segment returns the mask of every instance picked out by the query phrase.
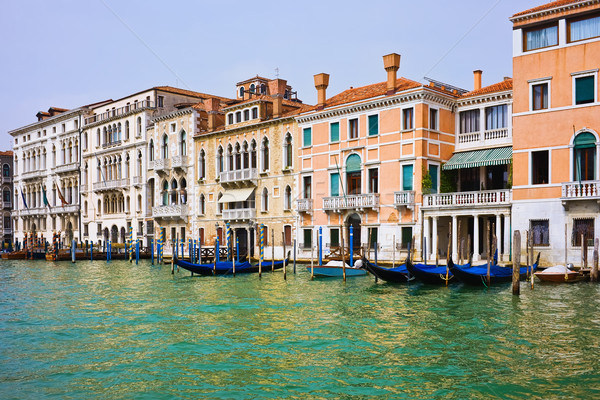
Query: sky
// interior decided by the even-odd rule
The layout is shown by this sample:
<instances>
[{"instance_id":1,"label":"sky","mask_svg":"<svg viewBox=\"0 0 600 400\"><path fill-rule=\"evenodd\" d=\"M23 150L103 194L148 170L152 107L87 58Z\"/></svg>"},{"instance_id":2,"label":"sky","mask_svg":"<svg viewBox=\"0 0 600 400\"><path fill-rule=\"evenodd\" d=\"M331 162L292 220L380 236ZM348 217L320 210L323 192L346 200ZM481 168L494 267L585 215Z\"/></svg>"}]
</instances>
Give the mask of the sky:
<instances>
[{"instance_id":1,"label":"sky","mask_svg":"<svg viewBox=\"0 0 600 400\"><path fill-rule=\"evenodd\" d=\"M483 86L495 83L512 74L512 36L509 18L514 13L547 3L543 0L448 0L293 1L211 1L95 0L13 1L3 0L0 18L0 150L10 150L13 143L9 131L36 122L36 113L52 106L70 109L107 99L117 99L151 87L166 85L227 97L234 97L236 83L257 75L287 80L304 103L315 104L317 96L312 75L323 72L330 74L328 98L348 88L386 81L382 56L393 52L401 54L400 76L426 83L425 76L466 89L473 89L473 70L483 69Z\"/></svg>"}]
</instances>

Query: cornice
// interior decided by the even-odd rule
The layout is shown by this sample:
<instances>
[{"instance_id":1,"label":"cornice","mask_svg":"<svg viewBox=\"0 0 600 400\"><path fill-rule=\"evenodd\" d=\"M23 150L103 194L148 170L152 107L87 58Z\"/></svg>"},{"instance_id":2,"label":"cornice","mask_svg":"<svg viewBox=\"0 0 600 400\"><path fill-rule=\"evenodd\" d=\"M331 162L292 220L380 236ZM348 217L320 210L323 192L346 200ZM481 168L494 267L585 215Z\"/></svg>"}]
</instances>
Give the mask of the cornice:
<instances>
[{"instance_id":1,"label":"cornice","mask_svg":"<svg viewBox=\"0 0 600 400\"><path fill-rule=\"evenodd\" d=\"M195 112L196 111L189 107L187 108L173 111L169 113L157 116L153 118L151 118L150 122L153 123L160 122L158 121L163 121L181 116Z\"/></svg>"},{"instance_id":2,"label":"cornice","mask_svg":"<svg viewBox=\"0 0 600 400\"><path fill-rule=\"evenodd\" d=\"M117 115L115 116L111 116L103 120L88 124L83 127L83 130L91 129L117 120L121 120L135 114L144 112L148 110L152 110L156 111L156 107L142 107L135 109L131 110L126 113Z\"/></svg>"},{"instance_id":3,"label":"cornice","mask_svg":"<svg viewBox=\"0 0 600 400\"><path fill-rule=\"evenodd\" d=\"M55 116L25 126L8 132L11 136L15 136L23 133L31 131L35 131L54 124L67 120L80 115L83 115L90 112L90 110L86 108L77 108L79 109L71 110L67 111Z\"/></svg>"},{"instance_id":4,"label":"cornice","mask_svg":"<svg viewBox=\"0 0 600 400\"><path fill-rule=\"evenodd\" d=\"M462 107L460 106L465 106L485 103L497 101L508 100L512 100L512 90L507 91L499 92L464 98L457 101L457 106Z\"/></svg>"},{"instance_id":5,"label":"cornice","mask_svg":"<svg viewBox=\"0 0 600 400\"><path fill-rule=\"evenodd\" d=\"M555 14L596 4L600 3L600 0L590 0L577 3L568 4L559 6L554 8L536 11L522 15L514 16L509 18L510 21L514 23L519 23L527 21L536 18L548 16Z\"/></svg>"},{"instance_id":6,"label":"cornice","mask_svg":"<svg viewBox=\"0 0 600 400\"><path fill-rule=\"evenodd\" d=\"M254 124L244 125L239 127L226 129L224 130L208 132L200 132L194 136L194 140L199 139L207 138L212 136L227 135L231 135L238 134L242 132L246 132L254 130L259 130L274 124L289 122L294 122L295 118L292 116L285 117L281 117L276 119L271 119Z\"/></svg>"}]
</instances>

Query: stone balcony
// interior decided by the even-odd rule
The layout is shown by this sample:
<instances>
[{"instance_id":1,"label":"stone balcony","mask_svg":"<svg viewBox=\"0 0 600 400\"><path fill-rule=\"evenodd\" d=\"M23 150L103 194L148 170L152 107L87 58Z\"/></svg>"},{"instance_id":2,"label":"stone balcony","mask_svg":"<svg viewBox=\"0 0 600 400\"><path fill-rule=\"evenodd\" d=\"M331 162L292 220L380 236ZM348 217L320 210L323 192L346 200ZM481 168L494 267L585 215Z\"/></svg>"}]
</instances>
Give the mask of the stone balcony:
<instances>
[{"instance_id":1,"label":"stone balcony","mask_svg":"<svg viewBox=\"0 0 600 400\"><path fill-rule=\"evenodd\" d=\"M89 188L87 184L84 184L80 185L80 193L83 194L87 194L89 192Z\"/></svg>"},{"instance_id":2,"label":"stone balcony","mask_svg":"<svg viewBox=\"0 0 600 400\"><path fill-rule=\"evenodd\" d=\"M573 201L584 200L594 200L600 202L600 180L593 180L595 181L567 182L562 183L562 189L561 200L564 207L568 209L568 203Z\"/></svg>"},{"instance_id":3,"label":"stone balcony","mask_svg":"<svg viewBox=\"0 0 600 400\"><path fill-rule=\"evenodd\" d=\"M298 199L297 202L297 206L298 212L302 212L306 213L314 211L313 210L313 200L311 199Z\"/></svg>"},{"instance_id":4,"label":"stone balcony","mask_svg":"<svg viewBox=\"0 0 600 400\"><path fill-rule=\"evenodd\" d=\"M79 211L79 205L77 204L67 204L69 205L61 206L56 206L51 208L51 213L57 214L61 214L76 213Z\"/></svg>"},{"instance_id":5,"label":"stone balcony","mask_svg":"<svg viewBox=\"0 0 600 400\"><path fill-rule=\"evenodd\" d=\"M21 216L26 216L35 215L45 214L49 213L47 207L29 207L31 208L26 208L19 210L20 217Z\"/></svg>"},{"instance_id":6,"label":"stone balcony","mask_svg":"<svg viewBox=\"0 0 600 400\"><path fill-rule=\"evenodd\" d=\"M79 171L79 163L77 162L73 162L75 163L71 163L62 165L55 167L54 172L58 174L62 174L74 172Z\"/></svg>"},{"instance_id":7,"label":"stone balcony","mask_svg":"<svg viewBox=\"0 0 600 400\"><path fill-rule=\"evenodd\" d=\"M20 174L20 178L24 180L31 179L40 178L42 174L42 171L35 170L37 171L30 171L24 172Z\"/></svg>"},{"instance_id":8,"label":"stone balcony","mask_svg":"<svg viewBox=\"0 0 600 400\"><path fill-rule=\"evenodd\" d=\"M188 166L188 162L189 158L186 156L174 156L172 159L172 168L175 169L177 168L182 169L186 168Z\"/></svg>"},{"instance_id":9,"label":"stone balcony","mask_svg":"<svg viewBox=\"0 0 600 400\"><path fill-rule=\"evenodd\" d=\"M510 189L500 189L498 190L463 192L446 193L436 194L427 194L423 196L423 209L434 208L458 208L467 209L480 206L510 206L511 203L512 193Z\"/></svg>"},{"instance_id":10,"label":"stone balcony","mask_svg":"<svg viewBox=\"0 0 600 400\"><path fill-rule=\"evenodd\" d=\"M12 202L10 201L3 201L3 208L5 208L3 209L12 208Z\"/></svg>"},{"instance_id":11,"label":"stone balcony","mask_svg":"<svg viewBox=\"0 0 600 400\"><path fill-rule=\"evenodd\" d=\"M167 173L170 168L170 159L156 159L158 160L154 160L154 168L155 172L160 173Z\"/></svg>"},{"instance_id":12,"label":"stone balcony","mask_svg":"<svg viewBox=\"0 0 600 400\"><path fill-rule=\"evenodd\" d=\"M224 171L220 173L220 183L223 185L241 186L242 185L249 184L256 185L258 177L258 169L254 168L249 168L245 169L228 171Z\"/></svg>"},{"instance_id":13,"label":"stone balcony","mask_svg":"<svg viewBox=\"0 0 600 400\"><path fill-rule=\"evenodd\" d=\"M4 184L8 184L12 183L12 176L3 176L2 179L2 183Z\"/></svg>"},{"instance_id":14,"label":"stone balcony","mask_svg":"<svg viewBox=\"0 0 600 400\"><path fill-rule=\"evenodd\" d=\"M94 192L98 192L114 190L124 189L129 187L129 181L128 177L123 179L109 180L106 181L93 183L93 188Z\"/></svg>"},{"instance_id":15,"label":"stone balcony","mask_svg":"<svg viewBox=\"0 0 600 400\"><path fill-rule=\"evenodd\" d=\"M138 187L139 187L144 183L143 181L143 177L139 176L134 176L132 179L133 186Z\"/></svg>"},{"instance_id":16,"label":"stone balcony","mask_svg":"<svg viewBox=\"0 0 600 400\"><path fill-rule=\"evenodd\" d=\"M173 219L185 219L188 214L188 206L184 204L182 205L168 205L156 206L152 208L152 218Z\"/></svg>"},{"instance_id":17,"label":"stone balcony","mask_svg":"<svg viewBox=\"0 0 600 400\"><path fill-rule=\"evenodd\" d=\"M402 207L406 207L410 209L414 208L415 202L415 191L400 191L398 192L394 192L394 206L398 208Z\"/></svg>"},{"instance_id":18,"label":"stone balcony","mask_svg":"<svg viewBox=\"0 0 600 400\"><path fill-rule=\"evenodd\" d=\"M240 209L224 209L222 212L222 216L224 220L231 221L243 221L252 220L256 218L256 208L242 208Z\"/></svg>"},{"instance_id":19,"label":"stone balcony","mask_svg":"<svg viewBox=\"0 0 600 400\"><path fill-rule=\"evenodd\" d=\"M379 207L379 194L375 193L370 193L368 194L357 194L342 196L329 197L323 198L323 209L326 211L341 212L341 210L346 210L351 209L361 211L365 209L374 209Z\"/></svg>"},{"instance_id":20,"label":"stone balcony","mask_svg":"<svg viewBox=\"0 0 600 400\"><path fill-rule=\"evenodd\" d=\"M466 133L456 133L456 151L461 151L467 149L484 148L492 146L505 145L512 145L512 129L507 127L506 128L492 129Z\"/></svg>"}]
</instances>

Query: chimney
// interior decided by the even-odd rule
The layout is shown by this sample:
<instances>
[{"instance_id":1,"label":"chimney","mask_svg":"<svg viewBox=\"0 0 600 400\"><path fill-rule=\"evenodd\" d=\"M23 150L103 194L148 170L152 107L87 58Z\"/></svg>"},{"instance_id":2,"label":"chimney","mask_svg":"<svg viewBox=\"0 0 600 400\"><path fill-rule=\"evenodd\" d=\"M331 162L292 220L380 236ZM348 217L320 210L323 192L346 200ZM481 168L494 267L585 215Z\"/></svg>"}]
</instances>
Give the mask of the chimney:
<instances>
[{"instance_id":1,"label":"chimney","mask_svg":"<svg viewBox=\"0 0 600 400\"><path fill-rule=\"evenodd\" d=\"M474 90L478 90L481 89L482 85L482 71L480 70L475 70L474 72L473 70L474 78Z\"/></svg>"},{"instance_id":2,"label":"chimney","mask_svg":"<svg viewBox=\"0 0 600 400\"><path fill-rule=\"evenodd\" d=\"M330 75L325 73L322 73L314 75L314 83L317 90L318 96L317 109L321 110L325 107L326 99L326 90L329 83L329 79Z\"/></svg>"},{"instance_id":3,"label":"chimney","mask_svg":"<svg viewBox=\"0 0 600 400\"><path fill-rule=\"evenodd\" d=\"M505 76L503 80L505 81L513 79L509 76Z\"/></svg>"},{"instance_id":4,"label":"chimney","mask_svg":"<svg viewBox=\"0 0 600 400\"><path fill-rule=\"evenodd\" d=\"M396 89L397 72L399 68L401 55L395 53L391 53L383 56L384 68L387 73L387 90L386 94L390 95L395 93Z\"/></svg>"},{"instance_id":5,"label":"chimney","mask_svg":"<svg viewBox=\"0 0 600 400\"><path fill-rule=\"evenodd\" d=\"M218 123L217 118L219 111L220 102L219 99L213 98L204 99L204 105L207 112L208 118L208 131L212 131L216 129Z\"/></svg>"}]
</instances>

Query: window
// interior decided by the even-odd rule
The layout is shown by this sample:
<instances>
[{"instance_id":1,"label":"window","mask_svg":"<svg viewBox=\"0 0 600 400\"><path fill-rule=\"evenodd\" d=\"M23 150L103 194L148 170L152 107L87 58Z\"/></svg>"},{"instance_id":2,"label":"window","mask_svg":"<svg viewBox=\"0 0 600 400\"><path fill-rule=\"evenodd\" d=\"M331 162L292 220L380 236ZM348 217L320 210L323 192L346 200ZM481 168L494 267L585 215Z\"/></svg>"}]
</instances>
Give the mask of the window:
<instances>
[{"instance_id":1,"label":"window","mask_svg":"<svg viewBox=\"0 0 600 400\"><path fill-rule=\"evenodd\" d=\"M412 241L412 227L402 227L401 230L401 248L403 249L407 249L409 245Z\"/></svg>"},{"instance_id":2,"label":"window","mask_svg":"<svg viewBox=\"0 0 600 400\"><path fill-rule=\"evenodd\" d=\"M304 246L302 246L306 249L308 249L312 248L312 229L303 229L303 236Z\"/></svg>"},{"instance_id":3,"label":"window","mask_svg":"<svg viewBox=\"0 0 600 400\"><path fill-rule=\"evenodd\" d=\"M545 184L549 183L549 152L547 149L542 151L533 151L531 154L531 174L532 174L531 178L532 184Z\"/></svg>"},{"instance_id":4,"label":"window","mask_svg":"<svg viewBox=\"0 0 600 400\"><path fill-rule=\"evenodd\" d=\"M250 93L255 93L255 88L256 88L255 84L251 84L250 87Z\"/></svg>"},{"instance_id":5,"label":"window","mask_svg":"<svg viewBox=\"0 0 600 400\"><path fill-rule=\"evenodd\" d=\"M573 222L572 241L572 246L578 247L582 245L581 238L583 234L583 239L589 242L591 239L592 243L594 239L594 218L582 218L580 219L574 219Z\"/></svg>"},{"instance_id":6,"label":"window","mask_svg":"<svg viewBox=\"0 0 600 400\"><path fill-rule=\"evenodd\" d=\"M247 109L243 111L244 115L244 121L248 121L250 118L250 110Z\"/></svg>"},{"instance_id":7,"label":"window","mask_svg":"<svg viewBox=\"0 0 600 400\"><path fill-rule=\"evenodd\" d=\"M333 247L340 246L339 233L339 228L330 228L330 246Z\"/></svg>"},{"instance_id":8,"label":"window","mask_svg":"<svg viewBox=\"0 0 600 400\"><path fill-rule=\"evenodd\" d=\"M524 45L523 47L525 51L527 51L558 45L558 27L556 23L552 25L543 27L529 30L525 31L523 39L524 41Z\"/></svg>"},{"instance_id":9,"label":"window","mask_svg":"<svg viewBox=\"0 0 600 400\"><path fill-rule=\"evenodd\" d=\"M87 224L82 225L84 226L84 236L89 236L89 225Z\"/></svg>"},{"instance_id":10,"label":"window","mask_svg":"<svg viewBox=\"0 0 600 400\"><path fill-rule=\"evenodd\" d=\"M284 168L291 168L292 166L292 159L293 155L292 148L292 137L290 133L287 133L285 140L284 155L284 161L285 163Z\"/></svg>"},{"instance_id":11,"label":"window","mask_svg":"<svg viewBox=\"0 0 600 400\"><path fill-rule=\"evenodd\" d=\"M476 109L476 110L463 111L459 113L460 125L460 133L466 133L479 132L480 128L479 122L480 116L480 110Z\"/></svg>"},{"instance_id":12,"label":"window","mask_svg":"<svg viewBox=\"0 0 600 400\"><path fill-rule=\"evenodd\" d=\"M3 167L3 172L2 172L4 177L10 177L10 168L8 164L4 164Z\"/></svg>"},{"instance_id":13,"label":"window","mask_svg":"<svg viewBox=\"0 0 600 400\"><path fill-rule=\"evenodd\" d=\"M310 128L304 128L303 131L303 147L306 147L311 146L312 142L312 129Z\"/></svg>"},{"instance_id":14,"label":"window","mask_svg":"<svg viewBox=\"0 0 600 400\"><path fill-rule=\"evenodd\" d=\"M242 99L244 96L244 94L245 90L243 86L241 87L240 87L239 91L239 95Z\"/></svg>"},{"instance_id":15,"label":"window","mask_svg":"<svg viewBox=\"0 0 600 400\"><path fill-rule=\"evenodd\" d=\"M335 172L337 173L332 173L330 176L330 196L335 197L340 196L340 182L339 173Z\"/></svg>"},{"instance_id":16,"label":"window","mask_svg":"<svg viewBox=\"0 0 600 400\"><path fill-rule=\"evenodd\" d=\"M508 105L500 105L498 106L488 107L485 109L486 119L486 130L490 130L506 128L508 125Z\"/></svg>"},{"instance_id":17,"label":"window","mask_svg":"<svg viewBox=\"0 0 600 400\"><path fill-rule=\"evenodd\" d=\"M285 225L284 228L284 238L286 246L291 246L292 244L292 227L289 225Z\"/></svg>"},{"instance_id":18,"label":"window","mask_svg":"<svg viewBox=\"0 0 600 400\"><path fill-rule=\"evenodd\" d=\"M371 115L369 116L368 117L368 135L370 136L377 135L379 132L378 115Z\"/></svg>"},{"instance_id":19,"label":"window","mask_svg":"<svg viewBox=\"0 0 600 400\"><path fill-rule=\"evenodd\" d=\"M164 96L158 96L158 107L164 107Z\"/></svg>"},{"instance_id":20,"label":"window","mask_svg":"<svg viewBox=\"0 0 600 400\"><path fill-rule=\"evenodd\" d=\"M161 155L163 159L167 159L168 157L168 137L165 133L165 135L163 135L162 144Z\"/></svg>"},{"instance_id":21,"label":"window","mask_svg":"<svg viewBox=\"0 0 600 400\"><path fill-rule=\"evenodd\" d=\"M264 212L268 211L268 189L266 188L264 188L262 194L262 211Z\"/></svg>"},{"instance_id":22,"label":"window","mask_svg":"<svg viewBox=\"0 0 600 400\"><path fill-rule=\"evenodd\" d=\"M548 83L543 83L539 84L532 85L532 110L539 110L548 108Z\"/></svg>"},{"instance_id":23,"label":"window","mask_svg":"<svg viewBox=\"0 0 600 400\"><path fill-rule=\"evenodd\" d=\"M262 142L262 171L264 172L269 170L269 142L267 138L265 137Z\"/></svg>"},{"instance_id":24,"label":"window","mask_svg":"<svg viewBox=\"0 0 600 400\"><path fill-rule=\"evenodd\" d=\"M584 132L577 135L574 141L573 158L574 166L573 164L574 181L578 181L595 180L596 174L595 175L596 167L595 169L596 161L596 138L591 132Z\"/></svg>"},{"instance_id":25,"label":"window","mask_svg":"<svg viewBox=\"0 0 600 400\"><path fill-rule=\"evenodd\" d=\"M312 177L310 176L306 176L304 177L303 178L303 197L304 199L308 199L312 198L312 189L311 191L312 183Z\"/></svg>"},{"instance_id":26,"label":"window","mask_svg":"<svg viewBox=\"0 0 600 400\"><path fill-rule=\"evenodd\" d=\"M589 76L575 77L574 81L575 91L574 99L576 105L583 104L593 103L595 100L595 75L587 75Z\"/></svg>"},{"instance_id":27,"label":"window","mask_svg":"<svg viewBox=\"0 0 600 400\"><path fill-rule=\"evenodd\" d=\"M185 131L183 129L182 132L180 134L180 155L182 156L186 156L187 154L187 146L186 144L187 140L187 136Z\"/></svg>"},{"instance_id":28,"label":"window","mask_svg":"<svg viewBox=\"0 0 600 400\"><path fill-rule=\"evenodd\" d=\"M413 190L413 165L403 165L402 168L402 190L406 191L410 191Z\"/></svg>"},{"instance_id":29,"label":"window","mask_svg":"<svg viewBox=\"0 0 600 400\"><path fill-rule=\"evenodd\" d=\"M438 191L438 166L436 165L430 165L429 168L429 173L431 178L432 184L432 188L431 186L432 193L437 193Z\"/></svg>"},{"instance_id":30,"label":"window","mask_svg":"<svg viewBox=\"0 0 600 400\"><path fill-rule=\"evenodd\" d=\"M229 114L228 115L228 124L233 124L234 122L234 115L235 114L231 113Z\"/></svg>"},{"instance_id":31,"label":"window","mask_svg":"<svg viewBox=\"0 0 600 400\"><path fill-rule=\"evenodd\" d=\"M205 157L205 153L203 149L200 152L199 161L198 165L199 171L198 170L199 179L202 180L206 178L206 170Z\"/></svg>"},{"instance_id":32,"label":"window","mask_svg":"<svg viewBox=\"0 0 600 400\"><path fill-rule=\"evenodd\" d=\"M438 128L438 119L437 121L438 115L438 110L436 109L430 109L429 116L430 116L429 121L429 128L432 130L437 130Z\"/></svg>"},{"instance_id":33,"label":"window","mask_svg":"<svg viewBox=\"0 0 600 400\"><path fill-rule=\"evenodd\" d=\"M206 205L205 198L204 194L201 194L199 200L199 211L200 215L204 215L205 213L205 209Z\"/></svg>"},{"instance_id":34,"label":"window","mask_svg":"<svg viewBox=\"0 0 600 400\"><path fill-rule=\"evenodd\" d=\"M568 41L571 42L592 38L600 36L600 16L593 16L591 17L587 17L583 19L568 21Z\"/></svg>"},{"instance_id":35,"label":"window","mask_svg":"<svg viewBox=\"0 0 600 400\"><path fill-rule=\"evenodd\" d=\"M330 124L330 142L339 142L339 122L335 122Z\"/></svg>"},{"instance_id":36,"label":"window","mask_svg":"<svg viewBox=\"0 0 600 400\"><path fill-rule=\"evenodd\" d=\"M549 220L530 220L530 232L532 232L533 238L533 246L549 246Z\"/></svg>"},{"instance_id":37,"label":"window","mask_svg":"<svg viewBox=\"0 0 600 400\"><path fill-rule=\"evenodd\" d=\"M377 193L379 192L378 179L378 170L377 168L373 168L368 170L368 180L369 192L372 193Z\"/></svg>"},{"instance_id":38,"label":"window","mask_svg":"<svg viewBox=\"0 0 600 400\"><path fill-rule=\"evenodd\" d=\"M413 108L408 108L403 110L403 130L409 130L413 129Z\"/></svg>"},{"instance_id":39,"label":"window","mask_svg":"<svg viewBox=\"0 0 600 400\"><path fill-rule=\"evenodd\" d=\"M368 228L368 238L369 248L374 249L375 249L378 244L378 228L372 227L374 228Z\"/></svg>"},{"instance_id":40,"label":"window","mask_svg":"<svg viewBox=\"0 0 600 400\"><path fill-rule=\"evenodd\" d=\"M142 122L141 117L138 117L137 120L137 129L136 134L138 137L141 136L142 132Z\"/></svg>"},{"instance_id":41,"label":"window","mask_svg":"<svg viewBox=\"0 0 600 400\"><path fill-rule=\"evenodd\" d=\"M128 140L129 138L130 132L129 121L125 121L125 140Z\"/></svg>"},{"instance_id":42,"label":"window","mask_svg":"<svg viewBox=\"0 0 600 400\"><path fill-rule=\"evenodd\" d=\"M358 138L358 119L356 118L349 120L349 139L354 139Z\"/></svg>"},{"instance_id":43,"label":"window","mask_svg":"<svg viewBox=\"0 0 600 400\"><path fill-rule=\"evenodd\" d=\"M10 203L11 199L11 194L9 190L8 189L4 189L3 192L3 202L6 203Z\"/></svg>"},{"instance_id":44,"label":"window","mask_svg":"<svg viewBox=\"0 0 600 400\"><path fill-rule=\"evenodd\" d=\"M238 123L242 121L242 115L241 111L237 111L235 115L236 115L236 123Z\"/></svg>"},{"instance_id":45,"label":"window","mask_svg":"<svg viewBox=\"0 0 600 400\"><path fill-rule=\"evenodd\" d=\"M286 186L284 197L284 208L285 210L289 210L291 209L292 197L291 188L288 184L288 186Z\"/></svg>"}]
</instances>

